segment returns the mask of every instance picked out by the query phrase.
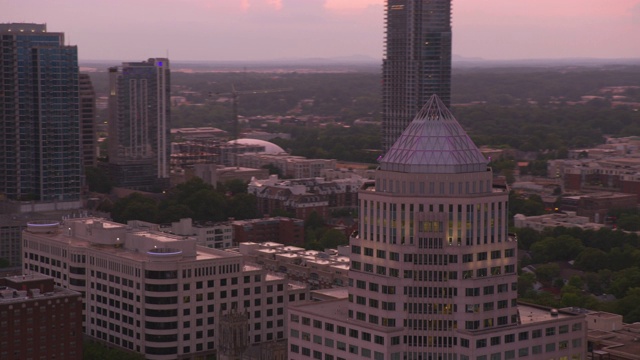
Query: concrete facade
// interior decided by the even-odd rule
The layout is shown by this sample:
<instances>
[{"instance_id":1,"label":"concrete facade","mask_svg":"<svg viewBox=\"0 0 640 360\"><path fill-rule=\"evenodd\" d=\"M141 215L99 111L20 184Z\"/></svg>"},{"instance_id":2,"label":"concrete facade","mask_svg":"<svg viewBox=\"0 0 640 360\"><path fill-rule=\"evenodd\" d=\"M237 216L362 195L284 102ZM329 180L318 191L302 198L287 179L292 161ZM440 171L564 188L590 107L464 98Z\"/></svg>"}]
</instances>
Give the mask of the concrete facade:
<instances>
[{"instance_id":1,"label":"concrete facade","mask_svg":"<svg viewBox=\"0 0 640 360\"><path fill-rule=\"evenodd\" d=\"M42 273L52 276L58 285L80 292L84 295L84 330L86 335L109 345L144 354L147 359L163 360L176 359L211 359L224 344L220 343L220 317L232 311L245 314L248 345L285 339L286 335L285 310L288 303L307 299L307 288L287 280L284 276L270 273L259 266L246 262L241 254L198 246L194 238L173 235L155 231L146 227L136 228L134 224L124 225L95 218L68 219L62 224L55 222L30 223L23 235L24 273Z\"/></svg>"},{"instance_id":2,"label":"concrete facade","mask_svg":"<svg viewBox=\"0 0 640 360\"><path fill-rule=\"evenodd\" d=\"M351 248L348 293L347 298L289 307L290 346L289 359L303 359L307 356L326 359L481 360L511 359L527 357L534 359L586 359L586 324L584 315L517 305L517 239L508 233L508 188L493 186L493 175L487 161L438 97L434 95L380 161L374 187L363 188L359 194L359 230L350 239Z\"/></svg>"}]
</instances>

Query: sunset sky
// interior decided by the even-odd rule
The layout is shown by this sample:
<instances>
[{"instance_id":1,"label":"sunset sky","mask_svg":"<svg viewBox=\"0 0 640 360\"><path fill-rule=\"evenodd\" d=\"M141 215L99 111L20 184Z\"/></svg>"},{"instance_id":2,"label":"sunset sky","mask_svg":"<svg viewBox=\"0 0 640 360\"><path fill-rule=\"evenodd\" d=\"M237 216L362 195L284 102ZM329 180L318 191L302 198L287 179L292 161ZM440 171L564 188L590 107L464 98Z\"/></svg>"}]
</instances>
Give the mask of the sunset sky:
<instances>
[{"instance_id":1,"label":"sunset sky","mask_svg":"<svg viewBox=\"0 0 640 360\"><path fill-rule=\"evenodd\" d=\"M364 55L380 60L383 50L383 0L0 0L0 22L26 22L47 23L48 31L65 31L68 43L79 46L80 60L139 60L168 54L172 60L264 60ZM453 0L454 54L488 59L591 58L640 58L640 0Z\"/></svg>"}]
</instances>

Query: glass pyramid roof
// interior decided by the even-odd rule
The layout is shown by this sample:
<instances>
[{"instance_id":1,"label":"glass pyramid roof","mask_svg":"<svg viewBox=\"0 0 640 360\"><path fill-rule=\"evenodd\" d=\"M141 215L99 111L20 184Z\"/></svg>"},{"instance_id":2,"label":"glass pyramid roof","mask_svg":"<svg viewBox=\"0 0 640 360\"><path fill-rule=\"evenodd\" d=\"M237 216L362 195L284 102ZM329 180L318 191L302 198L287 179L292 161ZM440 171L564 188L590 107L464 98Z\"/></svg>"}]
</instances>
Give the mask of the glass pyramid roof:
<instances>
[{"instance_id":1,"label":"glass pyramid roof","mask_svg":"<svg viewBox=\"0 0 640 360\"><path fill-rule=\"evenodd\" d=\"M488 162L451 113L437 96L433 95L380 161L381 170L411 173L432 173L436 174L451 173L464 173L486 171Z\"/></svg>"}]
</instances>

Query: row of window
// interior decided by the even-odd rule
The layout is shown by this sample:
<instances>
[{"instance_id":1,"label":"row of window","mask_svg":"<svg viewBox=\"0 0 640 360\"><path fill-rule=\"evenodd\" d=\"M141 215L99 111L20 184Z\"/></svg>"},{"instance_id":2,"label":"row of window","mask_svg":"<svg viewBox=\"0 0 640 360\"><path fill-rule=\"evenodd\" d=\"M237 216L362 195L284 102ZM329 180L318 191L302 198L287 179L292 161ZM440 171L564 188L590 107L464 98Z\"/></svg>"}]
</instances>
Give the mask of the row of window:
<instances>
[{"instance_id":1,"label":"row of window","mask_svg":"<svg viewBox=\"0 0 640 360\"><path fill-rule=\"evenodd\" d=\"M543 329L536 329L536 330L520 332L517 335L517 341L524 341L543 337ZM569 325L562 325L558 327L548 327L544 329L544 335L548 337L554 336L557 334L565 334L569 332ZM476 348L480 348L488 346L500 345L502 340L500 336L476 340ZM505 344L510 343L514 343L516 340L516 334L505 334L503 340ZM582 323L577 322L571 325L571 331L582 331ZM470 341L465 338L461 338L461 346L469 348L470 346ZM581 339L575 339L573 342L573 348L581 346ZM561 349L566 349L568 341L561 341L559 347ZM553 346L548 344L548 347Z\"/></svg>"}]
</instances>

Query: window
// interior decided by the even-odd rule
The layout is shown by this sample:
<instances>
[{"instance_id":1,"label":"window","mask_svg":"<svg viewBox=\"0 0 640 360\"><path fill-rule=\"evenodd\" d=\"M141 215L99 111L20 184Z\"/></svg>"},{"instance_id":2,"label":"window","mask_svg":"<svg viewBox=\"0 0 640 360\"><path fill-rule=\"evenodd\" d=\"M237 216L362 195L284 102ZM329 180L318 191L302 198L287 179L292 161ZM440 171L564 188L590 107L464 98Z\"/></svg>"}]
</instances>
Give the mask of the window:
<instances>
[{"instance_id":1,"label":"window","mask_svg":"<svg viewBox=\"0 0 640 360\"><path fill-rule=\"evenodd\" d=\"M462 263L468 263L473 261L473 254L463 254L462 259Z\"/></svg>"},{"instance_id":2,"label":"window","mask_svg":"<svg viewBox=\"0 0 640 360\"><path fill-rule=\"evenodd\" d=\"M469 340L465 338L461 338L461 346L467 348L469 348Z\"/></svg>"},{"instance_id":3,"label":"window","mask_svg":"<svg viewBox=\"0 0 640 360\"><path fill-rule=\"evenodd\" d=\"M559 327L559 334L564 334L569 332L569 326L567 325L562 325L560 326Z\"/></svg>"},{"instance_id":4,"label":"window","mask_svg":"<svg viewBox=\"0 0 640 360\"><path fill-rule=\"evenodd\" d=\"M515 255L515 249L505 249L505 257L514 257Z\"/></svg>"},{"instance_id":5,"label":"window","mask_svg":"<svg viewBox=\"0 0 640 360\"><path fill-rule=\"evenodd\" d=\"M483 289L483 295L489 295L494 294L494 286L485 286Z\"/></svg>"},{"instance_id":6,"label":"window","mask_svg":"<svg viewBox=\"0 0 640 360\"><path fill-rule=\"evenodd\" d=\"M364 270L365 272L369 272L372 273L373 271L373 264L365 263L364 266Z\"/></svg>"},{"instance_id":7,"label":"window","mask_svg":"<svg viewBox=\"0 0 640 360\"><path fill-rule=\"evenodd\" d=\"M542 352L542 345L536 345L531 348L531 351L533 355L541 354Z\"/></svg>"},{"instance_id":8,"label":"window","mask_svg":"<svg viewBox=\"0 0 640 360\"><path fill-rule=\"evenodd\" d=\"M554 336L555 334L555 327L550 327L545 329L545 335L548 336Z\"/></svg>"},{"instance_id":9,"label":"window","mask_svg":"<svg viewBox=\"0 0 640 360\"><path fill-rule=\"evenodd\" d=\"M346 335L346 328L342 326L337 326L337 333L341 335Z\"/></svg>"},{"instance_id":10,"label":"window","mask_svg":"<svg viewBox=\"0 0 640 360\"><path fill-rule=\"evenodd\" d=\"M477 259L478 261L482 261L487 260L487 252L481 252L477 254Z\"/></svg>"},{"instance_id":11,"label":"window","mask_svg":"<svg viewBox=\"0 0 640 360\"><path fill-rule=\"evenodd\" d=\"M507 343L511 343L515 342L515 335L513 334L508 334L504 336L504 342Z\"/></svg>"},{"instance_id":12,"label":"window","mask_svg":"<svg viewBox=\"0 0 640 360\"><path fill-rule=\"evenodd\" d=\"M533 339L542 337L542 330L540 329L536 329L538 330L533 330L532 333L532 337Z\"/></svg>"},{"instance_id":13,"label":"window","mask_svg":"<svg viewBox=\"0 0 640 360\"><path fill-rule=\"evenodd\" d=\"M377 250L376 253L377 258L385 259L386 257L386 252L383 250Z\"/></svg>"},{"instance_id":14,"label":"window","mask_svg":"<svg viewBox=\"0 0 640 360\"><path fill-rule=\"evenodd\" d=\"M485 339L479 339L477 340L476 341L476 348L483 348L487 346L487 340Z\"/></svg>"},{"instance_id":15,"label":"window","mask_svg":"<svg viewBox=\"0 0 640 360\"><path fill-rule=\"evenodd\" d=\"M496 251L491 251L491 259L497 259L501 258L501 251L499 250L494 250Z\"/></svg>"},{"instance_id":16,"label":"window","mask_svg":"<svg viewBox=\"0 0 640 360\"><path fill-rule=\"evenodd\" d=\"M500 345L501 341L501 339L498 335L497 337L492 337L490 340L491 347L492 346Z\"/></svg>"},{"instance_id":17,"label":"window","mask_svg":"<svg viewBox=\"0 0 640 360\"><path fill-rule=\"evenodd\" d=\"M334 325L331 323L327 323L326 321L325 325L325 329L326 331L333 332L334 330Z\"/></svg>"},{"instance_id":18,"label":"window","mask_svg":"<svg viewBox=\"0 0 640 360\"><path fill-rule=\"evenodd\" d=\"M529 348L528 347L526 348L520 348L518 351L518 356L520 357L524 357L528 356L529 352Z\"/></svg>"},{"instance_id":19,"label":"window","mask_svg":"<svg viewBox=\"0 0 640 360\"><path fill-rule=\"evenodd\" d=\"M334 340L329 338L325 338L325 346L331 348L333 348L334 344Z\"/></svg>"},{"instance_id":20,"label":"window","mask_svg":"<svg viewBox=\"0 0 640 360\"><path fill-rule=\"evenodd\" d=\"M352 245L351 250L352 254L361 254L361 248L360 246Z\"/></svg>"},{"instance_id":21,"label":"window","mask_svg":"<svg viewBox=\"0 0 640 360\"><path fill-rule=\"evenodd\" d=\"M367 256L371 256L372 258L373 254L373 250L374 249L365 247L364 250L364 255Z\"/></svg>"},{"instance_id":22,"label":"window","mask_svg":"<svg viewBox=\"0 0 640 360\"><path fill-rule=\"evenodd\" d=\"M529 335L528 332L520 332L518 336L519 341L529 340L528 339Z\"/></svg>"}]
</instances>

